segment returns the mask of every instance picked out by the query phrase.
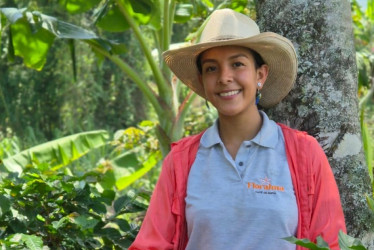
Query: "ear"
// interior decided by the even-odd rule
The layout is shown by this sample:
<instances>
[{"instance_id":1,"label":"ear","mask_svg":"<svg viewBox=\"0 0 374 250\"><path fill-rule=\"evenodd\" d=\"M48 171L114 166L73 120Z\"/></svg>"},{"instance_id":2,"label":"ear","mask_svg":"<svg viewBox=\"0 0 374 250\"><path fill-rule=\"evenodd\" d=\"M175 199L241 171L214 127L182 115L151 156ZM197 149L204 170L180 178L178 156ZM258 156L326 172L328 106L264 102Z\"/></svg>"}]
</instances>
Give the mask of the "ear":
<instances>
[{"instance_id":1,"label":"ear","mask_svg":"<svg viewBox=\"0 0 374 250\"><path fill-rule=\"evenodd\" d=\"M261 87L258 88L261 89L265 83L268 75L269 69L268 65L264 64L262 66L257 69L257 82L261 82L262 83Z\"/></svg>"}]
</instances>

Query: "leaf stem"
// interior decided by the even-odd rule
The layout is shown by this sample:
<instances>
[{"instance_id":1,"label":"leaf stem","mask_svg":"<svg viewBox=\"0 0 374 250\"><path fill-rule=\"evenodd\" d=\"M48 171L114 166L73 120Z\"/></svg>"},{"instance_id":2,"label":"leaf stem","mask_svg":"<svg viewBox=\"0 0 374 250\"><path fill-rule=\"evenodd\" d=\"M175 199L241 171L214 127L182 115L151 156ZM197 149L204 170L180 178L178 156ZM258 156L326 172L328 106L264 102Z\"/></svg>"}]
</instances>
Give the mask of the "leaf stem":
<instances>
[{"instance_id":1,"label":"leaf stem","mask_svg":"<svg viewBox=\"0 0 374 250\"><path fill-rule=\"evenodd\" d=\"M170 86L168 86L168 83L163 76L161 71L157 64L152 56L151 51L148 45L145 41L138 26L135 22L133 18L131 16L128 10L122 1L118 0L115 0L120 10L129 24L130 26L133 30L137 39L138 40L145 55L149 63L155 78L156 83L158 88L160 97L166 102L168 103L170 102L171 90Z\"/></svg>"}]
</instances>

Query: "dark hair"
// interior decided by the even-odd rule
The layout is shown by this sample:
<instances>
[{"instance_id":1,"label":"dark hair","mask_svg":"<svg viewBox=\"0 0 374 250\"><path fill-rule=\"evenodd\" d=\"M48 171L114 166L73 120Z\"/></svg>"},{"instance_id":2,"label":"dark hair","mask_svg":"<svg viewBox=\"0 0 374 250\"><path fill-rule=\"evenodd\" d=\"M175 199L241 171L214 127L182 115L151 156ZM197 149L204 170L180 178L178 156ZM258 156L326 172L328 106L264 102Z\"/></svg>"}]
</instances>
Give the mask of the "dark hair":
<instances>
[{"instance_id":1,"label":"dark hair","mask_svg":"<svg viewBox=\"0 0 374 250\"><path fill-rule=\"evenodd\" d=\"M255 68L257 69L261 67L261 66L265 64L265 63L260 54L253 50L249 48L247 48L249 52L250 52L254 59L255 63ZM196 60L196 63L199 73L202 74L202 70L201 57L203 53L202 51L198 56Z\"/></svg>"}]
</instances>

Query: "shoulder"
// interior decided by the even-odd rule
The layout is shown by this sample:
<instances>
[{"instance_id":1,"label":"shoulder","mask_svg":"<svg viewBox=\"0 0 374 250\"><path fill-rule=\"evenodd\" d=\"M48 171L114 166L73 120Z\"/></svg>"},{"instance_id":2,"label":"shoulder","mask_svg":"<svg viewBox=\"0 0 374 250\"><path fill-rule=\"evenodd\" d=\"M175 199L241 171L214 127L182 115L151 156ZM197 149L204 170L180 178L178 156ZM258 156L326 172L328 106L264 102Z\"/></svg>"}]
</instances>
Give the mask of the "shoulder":
<instances>
[{"instance_id":1,"label":"shoulder","mask_svg":"<svg viewBox=\"0 0 374 250\"><path fill-rule=\"evenodd\" d=\"M200 142L200 140L204 132L205 131L201 132L201 133L183 138L178 141L172 143L171 146L171 150L165 158L164 161L164 167L168 168L173 169L177 166L174 165L182 165L187 163L190 162L189 158L194 158L197 152Z\"/></svg>"},{"instance_id":2,"label":"shoulder","mask_svg":"<svg viewBox=\"0 0 374 250\"><path fill-rule=\"evenodd\" d=\"M326 158L325 152L317 140L306 132L291 128L283 124L278 123L282 130L285 142L286 149L289 155L294 155L301 156L309 159L313 161L313 162L319 159Z\"/></svg>"},{"instance_id":3,"label":"shoulder","mask_svg":"<svg viewBox=\"0 0 374 250\"><path fill-rule=\"evenodd\" d=\"M191 147L195 147L199 145L200 141L201 138L205 131L203 131L198 134L190 136L183 138L176 142L173 142L171 145L171 153L175 153L190 149Z\"/></svg>"},{"instance_id":4,"label":"shoulder","mask_svg":"<svg viewBox=\"0 0 374 250\"><path fill-rule=\"evenodd\" d=\"M286 125L281 123L277 123L277 125L281 127L286 143L293 143L311 146L315 147L316 146L320 147L318 142L314 137L310 135L306 132L291 128Z\"/></svg>"}]
</instances>

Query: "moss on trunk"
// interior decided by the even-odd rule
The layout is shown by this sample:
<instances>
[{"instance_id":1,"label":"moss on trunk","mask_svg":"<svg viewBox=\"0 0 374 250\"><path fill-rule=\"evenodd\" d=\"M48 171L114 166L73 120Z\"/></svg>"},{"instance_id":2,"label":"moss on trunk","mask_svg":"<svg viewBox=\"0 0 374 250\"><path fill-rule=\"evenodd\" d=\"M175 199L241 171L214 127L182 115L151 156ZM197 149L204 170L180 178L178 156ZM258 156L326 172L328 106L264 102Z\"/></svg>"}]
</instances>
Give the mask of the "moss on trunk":
<instances>
[{"instance_id":1,"label":"moss on trunk","mask_svg":"<svg viewBox=\"0 0 374 250\"><path fill-rule=\"evenodd\" d=\"M349 235L362 236L373 226L374 219L368 210L364 194L371 193L370 184L363 152L358 112L357 85L357 74L350 4L348 0L257 0L257 7L258 21L261 31L272 31L283 35L292 41L297 51L299 62L298 77L295 86L288 97L276 107L266 111L275 120L287 124L292 127L305 131L317 138L327 155L334 172L339 187Z\"/></svg>"}]
</instances>

